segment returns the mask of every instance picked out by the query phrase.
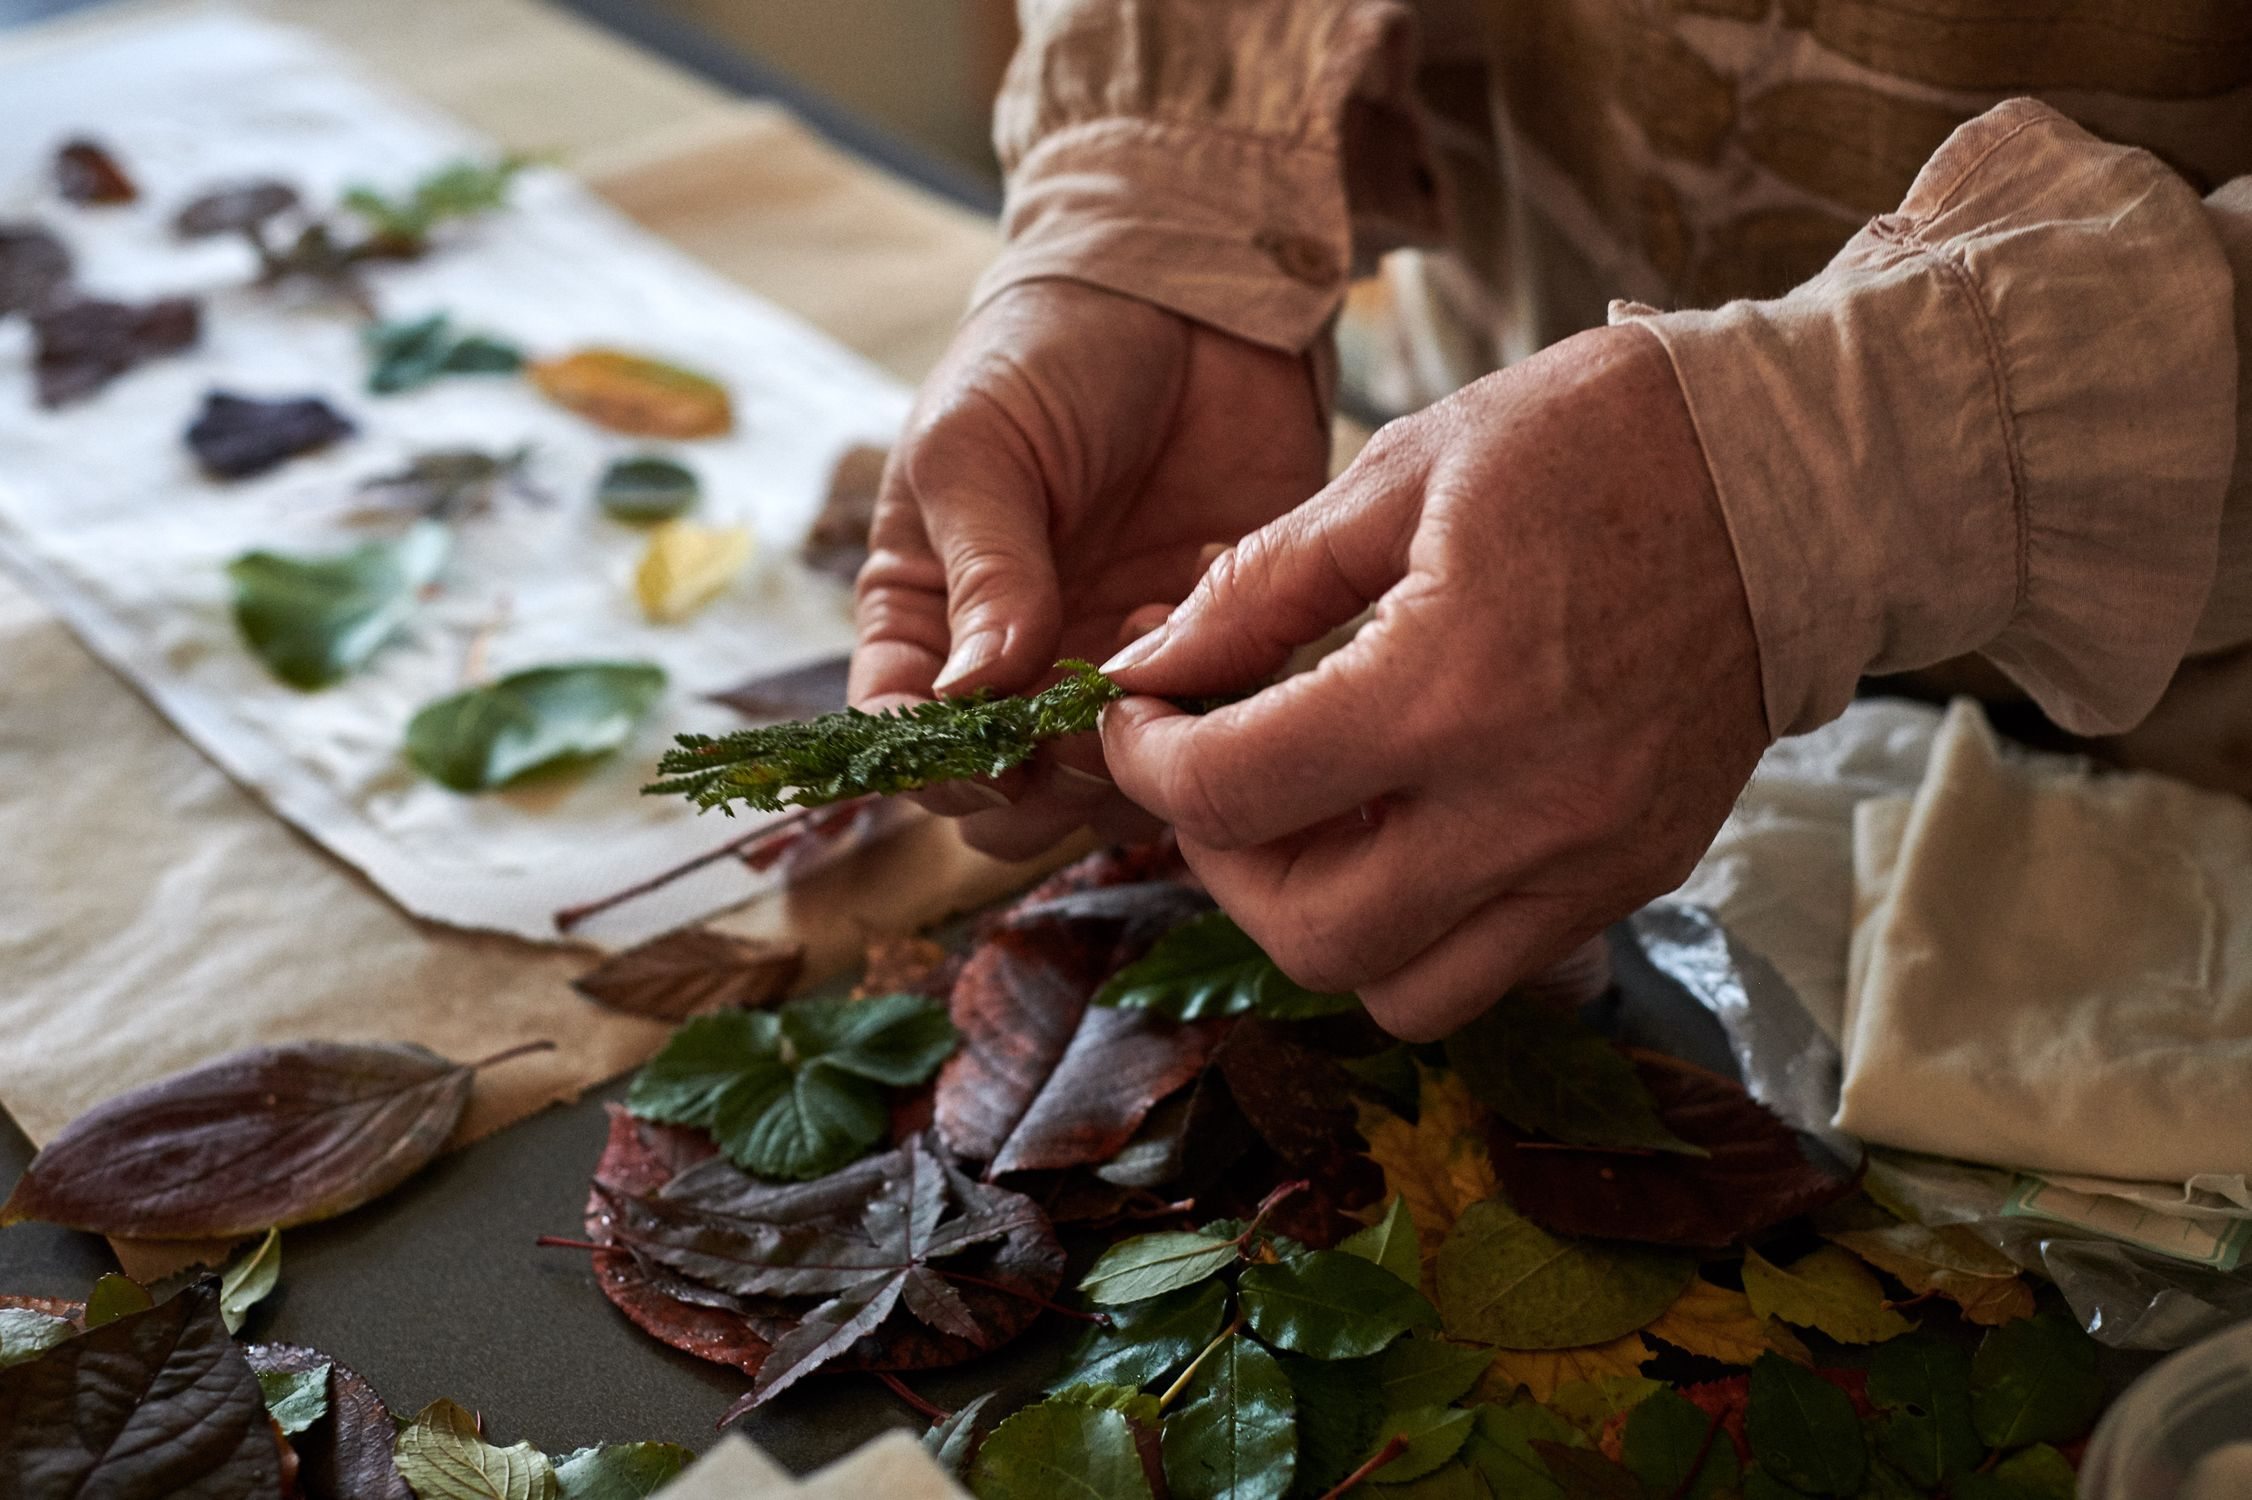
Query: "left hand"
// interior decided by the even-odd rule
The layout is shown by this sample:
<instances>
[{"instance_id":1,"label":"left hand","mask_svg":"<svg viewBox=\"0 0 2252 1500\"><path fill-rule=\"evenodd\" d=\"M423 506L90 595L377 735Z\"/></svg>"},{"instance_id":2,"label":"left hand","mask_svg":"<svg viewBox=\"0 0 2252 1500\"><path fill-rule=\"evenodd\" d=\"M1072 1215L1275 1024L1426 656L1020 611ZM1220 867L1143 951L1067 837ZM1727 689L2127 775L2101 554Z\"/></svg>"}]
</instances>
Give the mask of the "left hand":
<instances>
[{"instance_id":1,"label":"left hand","mask_svg":"<svg viewBox=\"0 0 2252 1500\"><path fill-rule=\"evenodd\" d=\"M1768 741L1753 629L1727 528L1669 359L1648 331L1624 327L1582 334L1386 428L1330 488L1222 555L1168 622L1109 664L1132 696L1106 711L1102 742L1120 789L1177 828L1184 854L1218 901L1297 981L1324 991L1358 990L1375 1020L1412 1041L1442 1036L1636 906L1677 886L1709 844ZM1181 713L1163 698L1226 694L1269 678L1290 654L1373 604L1374 620L1314 669L1200 717Z\"/></svg>"}]
</instances>

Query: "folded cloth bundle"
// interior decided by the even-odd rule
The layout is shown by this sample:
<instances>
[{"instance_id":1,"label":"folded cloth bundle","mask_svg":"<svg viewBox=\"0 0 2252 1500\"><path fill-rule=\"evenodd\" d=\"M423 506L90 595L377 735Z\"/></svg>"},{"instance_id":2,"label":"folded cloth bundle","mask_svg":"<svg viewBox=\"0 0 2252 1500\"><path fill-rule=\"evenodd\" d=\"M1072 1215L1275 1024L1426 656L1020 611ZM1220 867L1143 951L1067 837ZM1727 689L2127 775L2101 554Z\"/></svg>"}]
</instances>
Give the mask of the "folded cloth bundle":
<instances>
[{"instance_id":1,"label":"folded cloth bundle","mask_svg":"<svg viewBox=\"0 0 2252 1500\"><path fill-rule=\"evenodd\" d=\"M2096 774L2074 762L2004 753L1977 706L1959 701L1942 724L1915 795L1862 801L1854 812L1855 921L1840 1043L1845 1065L1837 1125L1872 1142L2041 1170L2158 1181L2252 1172L2252 804L2149 774Z\"/></svg>"}]
</instances>

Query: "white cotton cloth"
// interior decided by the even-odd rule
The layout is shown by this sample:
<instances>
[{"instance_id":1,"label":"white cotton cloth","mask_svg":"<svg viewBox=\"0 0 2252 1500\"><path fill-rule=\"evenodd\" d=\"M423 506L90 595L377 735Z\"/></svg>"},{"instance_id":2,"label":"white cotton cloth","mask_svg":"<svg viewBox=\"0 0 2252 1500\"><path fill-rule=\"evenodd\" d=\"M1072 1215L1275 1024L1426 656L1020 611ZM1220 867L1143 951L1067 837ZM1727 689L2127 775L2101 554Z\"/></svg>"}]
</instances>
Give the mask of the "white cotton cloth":
<instances>
[{"instance_id":1,"label":"white cotton cloth","mask_svg":"<svg viewBox=\"0 0 2252 1500\"><path fill-rule=\"evenodd\" d=\"M1845 1072L1836 1124L1880 1144L2058 1173L2175 1181L2252 1172L2252 805L2147 773L2098 774L2069 761L2005 753L1976 705L1962 700L1947 713L1914 797L1864 800L1854 818L1855 925L1841 1036Z\"/></svg>"}]
</instances>

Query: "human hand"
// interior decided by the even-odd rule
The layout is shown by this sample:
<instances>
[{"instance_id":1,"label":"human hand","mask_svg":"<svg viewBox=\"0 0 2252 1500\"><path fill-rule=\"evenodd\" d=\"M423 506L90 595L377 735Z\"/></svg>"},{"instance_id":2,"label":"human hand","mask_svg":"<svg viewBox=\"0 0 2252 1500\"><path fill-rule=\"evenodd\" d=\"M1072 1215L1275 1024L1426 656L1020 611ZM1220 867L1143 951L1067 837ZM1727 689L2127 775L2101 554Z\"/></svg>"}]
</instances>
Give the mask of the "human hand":
<instances>
[{"instance_id":1,"label":"human hand","mask_svg":"<svg viewBox=\"0 0 2252 1500\"><path fill-rule=\"evenodd\" d=\"M1176 827L1187 861L1221 903L1295 980L1320 990L1356 990L1381 1025L1412 1041L1440 1037L1619 917L1679 884L1710 842L1768 741L1754 634L1728 533L1672 366L1652 334L1629 327L1584 333L1380 431L1352 468L1311 501L1221 556L1170 620L1107 664L1133 696L1107 709L1101 733L1111 773L1127 796ZM1373 604L1373 620L1312 670L1199 717L1163 700L1234 692L1267 679L1292 652Z\"/></svg>"},{"instance_id":2,"label":"human hand","mask_svg":"<svg viewBox=\"0 0 2252 1500\"><path fill-rule=\"evenodd\" d=\"M870 556L857 581L859 636L850 673L850 701L867 710L982 688L1013 694L1045 684L1059 656L1104 657L1125 641L1130 616L1180 601L1211 554L1313 494L1326 474L1328 432L1304 359L1262 348L1146 303L1077 283L1039 280L1006 291L971 316L924 387L884 480L871 530ZM931 810L960 817L969 843L1002 857L1028 857L1089 821L1115 839L1147 832L1152 825L1103 778L1100 748L1092 735L1048 746L1034 762L998 780L937 788L916 798Z\"/></svg>"}]
</instances>

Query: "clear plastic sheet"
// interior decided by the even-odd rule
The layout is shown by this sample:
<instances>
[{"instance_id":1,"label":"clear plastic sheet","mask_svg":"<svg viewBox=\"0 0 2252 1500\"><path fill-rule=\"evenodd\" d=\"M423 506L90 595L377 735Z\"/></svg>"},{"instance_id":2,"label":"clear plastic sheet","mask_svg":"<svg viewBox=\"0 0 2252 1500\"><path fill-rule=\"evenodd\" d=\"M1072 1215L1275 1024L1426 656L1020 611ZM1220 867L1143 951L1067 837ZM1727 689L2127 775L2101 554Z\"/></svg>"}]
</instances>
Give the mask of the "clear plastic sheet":
<instances>
[{"instance_id":1,"label":"clear plastic sheet","mask_svg":"<svg viewBox=\"0 0 2252 1500\"><path fill-rule=\"evenodd\" d=\"M2252 1316L2252 1266L2228 1273L2168 1257L2095 1231L2004 1212L2018 1178L2010 1171L1877 1148L1868 1151L1869 1183L1876 1192L1923 1223L1962 1225L2018 1263L2054 1282L2091 1336L2118 1348L2162 1350L2178 1348ZM1847 1161L1861 1155L1861 1144L1832 1126L1840 1078L1840 1055L1772 964L1731 936L1710 909L1685 903L1659 902L1634 915L1628 927L1647 960L1713 1013L1727 1035L1743 1081L1752 1097Z\"/></svg>"}]
</instances>

